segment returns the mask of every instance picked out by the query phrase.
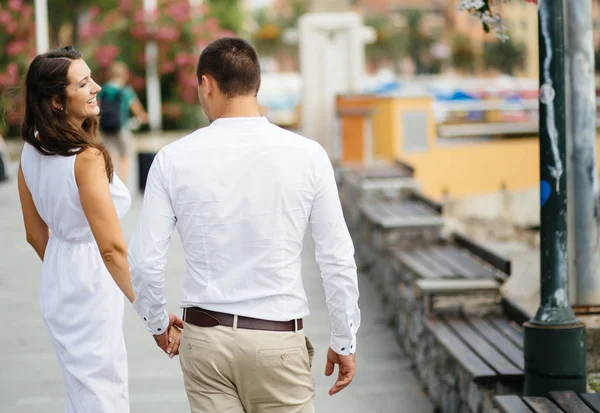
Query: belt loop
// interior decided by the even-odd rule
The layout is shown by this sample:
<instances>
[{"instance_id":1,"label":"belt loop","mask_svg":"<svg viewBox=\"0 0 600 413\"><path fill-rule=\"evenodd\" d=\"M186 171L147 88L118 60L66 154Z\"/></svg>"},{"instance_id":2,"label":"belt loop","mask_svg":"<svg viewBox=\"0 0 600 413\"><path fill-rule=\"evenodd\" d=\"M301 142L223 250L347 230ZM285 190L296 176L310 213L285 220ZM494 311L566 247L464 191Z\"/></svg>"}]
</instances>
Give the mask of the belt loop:
<instances>
[{"instance_id":1,"label":"belt loop","mask_svg":"<svg viewBox=\"0 0 600 413\"><path fill-rule=\"evenodd\" d=\"M298 319L294 319L295 331L296 334L298 331Z\"/></svg>"},{"instance_id":2,"label":"belt loop","mask_svg":"<svg viewBox=\"0 0 600 413\"><path fill-rule=\"evenodd\" d=\"M232 325L233 331L235 331L237 330L238 320L238 315L234 315L233 318L233 327Z\"/></svg>"},{"instance_id":3,"label":"belt loop","mask_svg":"<svg viewBox=\"0 0 600 413\"><path fill-rule=\"evenodd\" d=\"M183 320L185 323L186 319L187 311L187 307L186 306L183 310Z\"/></svg>"}]
</instances>

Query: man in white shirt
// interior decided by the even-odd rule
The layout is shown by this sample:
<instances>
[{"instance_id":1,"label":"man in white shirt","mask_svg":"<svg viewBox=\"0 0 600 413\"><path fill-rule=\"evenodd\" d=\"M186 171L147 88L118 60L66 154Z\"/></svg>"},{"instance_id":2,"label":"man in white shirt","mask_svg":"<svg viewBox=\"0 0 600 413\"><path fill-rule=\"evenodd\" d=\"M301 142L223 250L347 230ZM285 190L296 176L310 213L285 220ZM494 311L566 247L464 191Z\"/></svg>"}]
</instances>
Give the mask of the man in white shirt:
<instances>
[{"instance_id":1,"label":"man in white shirt","mask_svg":"<svg viewBox=\"0 0 600 413\"><path fill-rule=\"evenodd\" d=\"M163 148L157 155L149 172L141 217L130 244L130 266L136 297L134 307L158 341L167 341L169 322L163 290L166 259L172 233L177 228L184 248L186 263L182 300L184 326L179 356L192 413L239 412L312 412L314 385L302 320L310 313L301 278L301 255L303 238L309 222L329 309L332 331L326 366L326 375L331 375L338 364L338 378L329 393L334 394L351 384L355 368L356 333L360 324L357 278L353 246L342 213L332 166L326 152L318 143L272 125L260 115L256 97L260 84L260 67L255 50L244 39L222 38L211 43L201 54L197 69L199 101L211 124Z\"/></svg>"}]
</instances>

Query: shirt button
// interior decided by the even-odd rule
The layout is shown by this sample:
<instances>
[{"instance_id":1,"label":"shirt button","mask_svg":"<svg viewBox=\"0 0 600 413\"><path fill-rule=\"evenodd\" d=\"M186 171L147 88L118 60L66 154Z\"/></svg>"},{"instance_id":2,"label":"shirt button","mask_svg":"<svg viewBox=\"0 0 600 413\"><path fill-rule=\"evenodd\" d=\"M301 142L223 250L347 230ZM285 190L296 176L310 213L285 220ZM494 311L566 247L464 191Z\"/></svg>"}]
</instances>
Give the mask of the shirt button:
<instances>
[{"instance_id":1,"label":"shirt button","mask_svg":"<svg viewBox=\"0 0 600 413\"><path fill-rule=\"evenodd\" d=\"M161 331L161 327L160 329L159 327L157 331Z\"/></svg>"},{"instance_id":2,"label":"shirt button","mask_svg":"<svg viewBox=\"0 0 600 413\"><path fill-rule=\"evenodd\" d=\"M341 351L345 351L345 347L341 349Z\"/></svg>"},{"instance_id":3,"label":"shirt button","mask_svg":"<svg viewBox=\"0 0 600 413\"><path fill-rule=\"evenodd\" d=\"M144 317L143 320L146 321L147 321L146 317Z\"/></svg>"}]
</instances>

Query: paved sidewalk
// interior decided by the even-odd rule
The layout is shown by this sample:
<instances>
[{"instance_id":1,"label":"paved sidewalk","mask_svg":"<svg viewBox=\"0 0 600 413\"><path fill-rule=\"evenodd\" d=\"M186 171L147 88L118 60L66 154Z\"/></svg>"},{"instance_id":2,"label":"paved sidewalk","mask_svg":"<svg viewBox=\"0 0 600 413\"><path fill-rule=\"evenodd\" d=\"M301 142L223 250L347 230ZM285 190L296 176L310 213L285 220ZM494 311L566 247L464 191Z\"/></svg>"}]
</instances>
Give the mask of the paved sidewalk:
<instances>
[{"instance_id":1,"label":"paved sidewalk","mask_svg":"<svg viewBox=\"0 0 600 413\"><path fill-rule=\"evenodd\" d=\"M51 344L40 316L38 303L40 262L25 240L15 181L12 177L10 182L0 182L0 312L3 316L3 332L0 342L0 412L14 413L61 412L65 406L62 379ZM313 367L316 385L315 412L320 413L433 412L432 408L411 370L410 361L400 350L391 332L385 325L381 316L378 297L372 287L364 278L360 277L361 291L362 326L359 332L357 375L351 387L333 397L326 395L334 380L323 375L329 335L329 319L317 266L314 260L314 246L308 238L303 256L304 283L309 299L312 314L306 321L306 332L316 348L315 361ZM170 360L160 351L133 311L130 305L126 304L125 333L129 357L131 413L189 413L178 360ZM178 301L184 267L183 251L178 236L174 236L167 268L166 292L170 310L179 312ZM128 240L134 227L141 205L141 197L136 194L132 208L123 222L124 231Z\"/></svg>"}]
</instances>

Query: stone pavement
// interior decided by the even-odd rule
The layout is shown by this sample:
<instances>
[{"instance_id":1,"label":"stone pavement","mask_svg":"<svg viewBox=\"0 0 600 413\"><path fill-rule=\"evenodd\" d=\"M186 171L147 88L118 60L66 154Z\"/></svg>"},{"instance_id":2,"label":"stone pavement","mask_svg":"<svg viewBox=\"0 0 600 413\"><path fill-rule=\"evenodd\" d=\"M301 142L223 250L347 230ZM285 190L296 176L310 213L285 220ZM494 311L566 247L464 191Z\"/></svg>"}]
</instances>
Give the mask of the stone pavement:
<instances>
[{"instance_id":1,"label":"stone pavement","mask_svg":"<svg viewBox=\"0 0 600 413\"><path fill-rule=\"evenodd\" d=\"M0 413L62 412L64 404L64 392L61 374L50 341L40 316L38 303L40 263L32 248L26 243L14 176L9 182L0 182L0 311L3 321L3 332L0 342ZM389 412L424 413L434 411L411 370L411 362L401 351L392 333L384 324L377 294L364 278L360 277L362 321L358 339L357 374L351 386L338 395L331 397L326 393L335 380L324 376L325 357L329 336L329 320L322 287L314 257L314 245L307 239L303 256L303 275L311 312L305 323L307 334L316 348L313 370L316 386L315 409L316 413L385 413ZM125 334L129 358L131 411L149 413L184 413L189 411L178 360L170 360L158 349L129 304L125 304ZM179 312L178 299L184 268L184 259L179 237L174 236L167 267L166 292L169 310ZM141 197L135 194L133 206L123 222L125 236L129 239L141 207Z\"/></svg>"}]
</instances>

